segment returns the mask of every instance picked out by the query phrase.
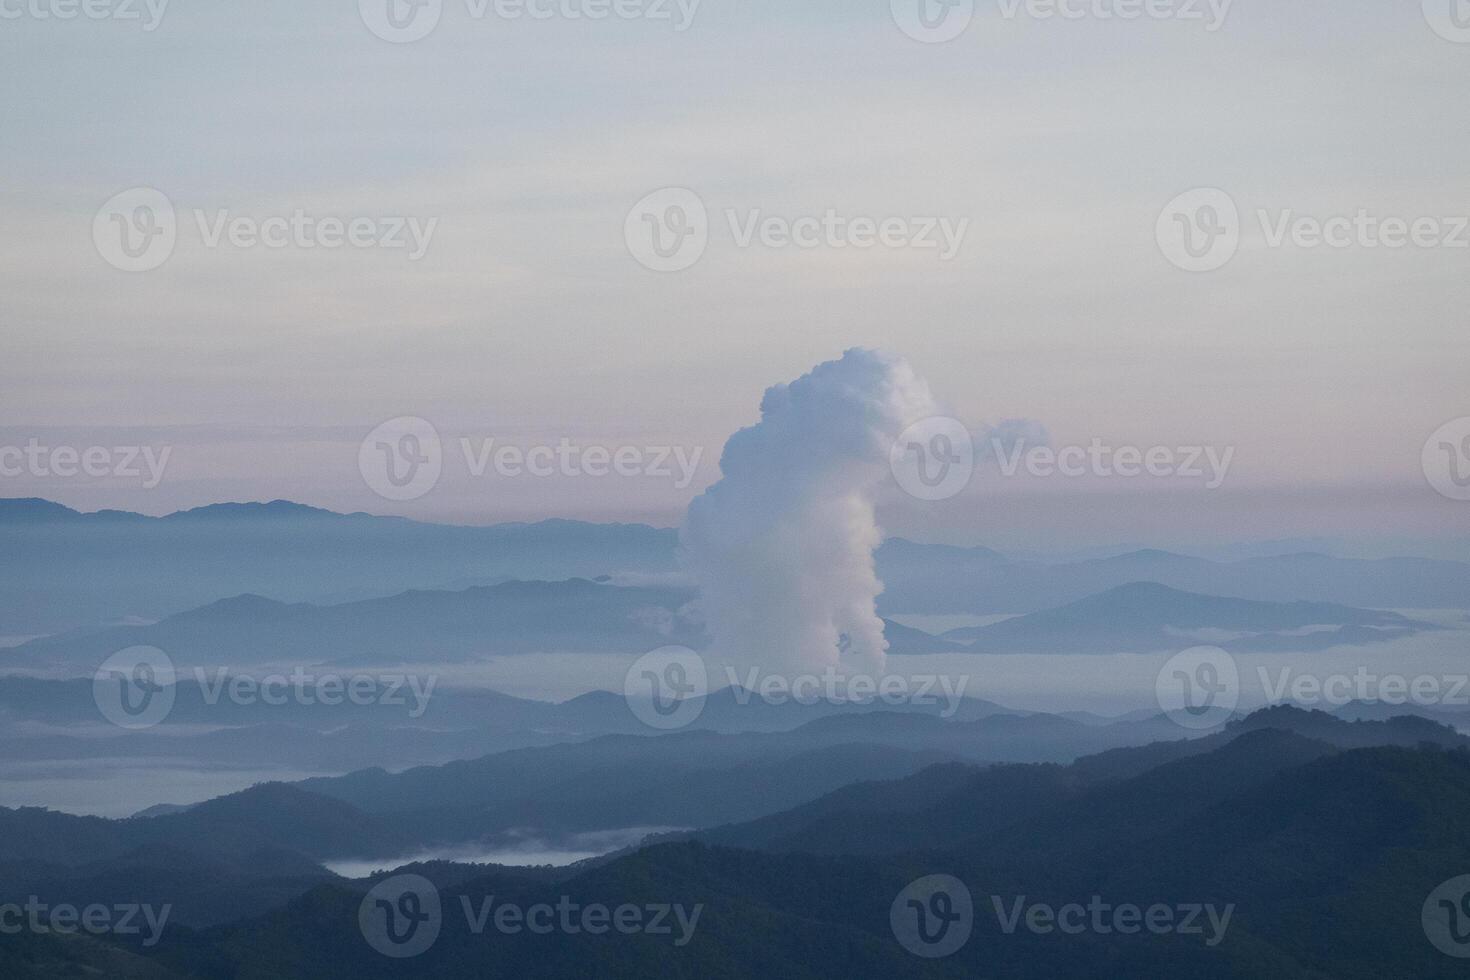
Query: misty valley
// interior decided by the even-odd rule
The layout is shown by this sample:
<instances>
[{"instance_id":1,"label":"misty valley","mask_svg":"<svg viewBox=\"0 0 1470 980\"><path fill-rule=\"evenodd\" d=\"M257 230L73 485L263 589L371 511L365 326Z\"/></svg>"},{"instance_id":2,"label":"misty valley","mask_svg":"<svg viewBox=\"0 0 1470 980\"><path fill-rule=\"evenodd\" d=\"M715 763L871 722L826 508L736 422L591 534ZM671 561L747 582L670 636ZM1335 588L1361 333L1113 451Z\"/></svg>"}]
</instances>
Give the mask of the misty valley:
<instances>
[{"instance_id":1,"label":"misty valley","mask_svg":"<svg viewBox=\"0 0 1470 980\"><path fill-rule=\"evenodd\" d=\"M24 638L1 651L0 952L7 976L384 976L406 961L434 976L564 976L569 972L829 976L836 961L858 975L1135 976L1192 971L1224 976L1449 976L1419 917L1426 895L1469 855L1470 707L1461 672L1470 564L1434 559L1356 559L1290 553L1230 561L1143 550L1096 558L1040 560L890 538L873 552L887 665L877 677L845 662L724 663L676 536L648 526L564 522L465 529L276 504L219 506L165 517L85 513L38 500L0 500L0 532L8 556L0 598ZM122 582L93 555L127 553L134 571ZM1326 905L1336 911L1305 946L1303 917ZM1210 693L1217 666L1233 672L1226 701ZM1170 700L1176 674L1201 696Z\"/></svg>"}]
</instances>

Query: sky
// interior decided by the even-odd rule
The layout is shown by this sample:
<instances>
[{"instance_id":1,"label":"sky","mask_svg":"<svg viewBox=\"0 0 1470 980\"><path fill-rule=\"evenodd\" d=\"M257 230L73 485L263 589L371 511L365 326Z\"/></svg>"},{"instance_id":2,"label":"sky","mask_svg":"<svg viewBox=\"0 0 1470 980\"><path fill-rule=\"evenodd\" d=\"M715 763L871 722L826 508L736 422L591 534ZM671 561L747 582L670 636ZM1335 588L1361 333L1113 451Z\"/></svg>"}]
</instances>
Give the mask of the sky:
<instances>
[{"instance_id":1,"label":"sky","mask_svg":"<svg viewBox=\"0 0 1470 980\"><path fill-rule=\"evenodd\" d=\"M1432 490L1422 455L1431 433L1470 414L1470 236L1453 219L1470 214L1470 35L1450 20L1452 1L1239 0L1227 6L1157 0L1158 16L1120 19L1130 0L1071 0L1064 18L1042 3L977 0L961 34L941 44L920 39L908 1L619 0L624 16L587 19L599 0L557 0L545 18L501 16L515 6L448 0L428 36L402 44L381 38L383 1L92 3L118 18L58 20L67 0L0 0L0 447L169 448L157 485L119 464L100 476L0 471L0 496L43 496L84 509L119 507L156 514L222 500L293 499L320 506L473 524L556 516L678 524L690 498L715 480L724 439L756 421L762 392L858 345L906 356L950 414L981 436L1006 420L1023 420L1050 445L1233 450L1225 479L1006 476L988 459L961 493L936 502L893 491L879 507L886 528L925 539L1048 550L1109 544L1327 538L1426 542L1465 537L1470 505ZM420 497L383 496L362 472L362 443L382 422L423 418L442 441L440 476ZM1198 187L1222 190L1240 214L1228 263L1188 272L1166 242L1172 201ZM963 230L952 251L908 245L779 247L758 222L820 220L830 211L842 220L893 221L912 240ZM499 446L629 449L636 476L473 472L487 439ZM641 201L667 219L671 187L699 202L708 244L687 269L656 271L635 242ZM1273 239L1273 229L1363 213L1374 219L1434 220L1436 244L1387 249L1355 236L1345 248ZM159 267L135 272L107 241L112 214L131 217L138 187L161 193L175 213L174 243ZM221 222L292 217L368 221L361 248L232 243ZM429 232L415 255L408 227Z\"/></svg>"}]
</instances>

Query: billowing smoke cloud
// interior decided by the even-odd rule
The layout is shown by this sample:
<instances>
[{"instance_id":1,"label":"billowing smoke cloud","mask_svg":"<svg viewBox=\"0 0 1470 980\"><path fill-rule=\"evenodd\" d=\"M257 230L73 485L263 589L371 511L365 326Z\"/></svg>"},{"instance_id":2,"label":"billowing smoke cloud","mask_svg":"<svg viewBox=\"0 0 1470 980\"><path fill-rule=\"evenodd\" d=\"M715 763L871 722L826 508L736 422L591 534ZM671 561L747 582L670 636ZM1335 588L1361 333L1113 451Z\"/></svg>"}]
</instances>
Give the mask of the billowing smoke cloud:
<instances>
[{"instance_id":1,"label":"billowing smoke cloud","mask_svg":"<svg viewBox=\"0 0 1470 980\"><path fill-rule=\"evenodd\" d=\"M891 478L889 455L894 441L910 423L938 413L928 388L903 358L857 348L790 383L769 388L761 402L761 422L730 437L721 458L722 479L691 503L681 537L685 559L700 584L705 619L713 639L712 657L726 663L757 664L774 672L817 672L838 665L846 672L881 673L887 646L874 602L882 587L875 570L873 552L882 538L875 519L873 493Z\"/></svg>"}]
</instances>

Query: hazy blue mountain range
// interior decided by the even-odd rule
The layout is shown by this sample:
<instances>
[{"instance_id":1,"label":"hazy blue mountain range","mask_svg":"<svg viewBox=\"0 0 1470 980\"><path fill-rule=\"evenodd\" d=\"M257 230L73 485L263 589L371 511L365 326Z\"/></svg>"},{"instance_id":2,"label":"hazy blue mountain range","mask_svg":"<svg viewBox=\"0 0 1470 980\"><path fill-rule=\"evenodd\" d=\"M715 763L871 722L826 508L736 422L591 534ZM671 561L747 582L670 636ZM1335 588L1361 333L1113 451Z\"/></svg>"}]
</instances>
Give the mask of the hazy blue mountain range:
<instances>
[{"instance_id":1,"label":"hazy blue mountain range","mask_svg":"<svg viewBox=\"0 0 1470 980\"><path fill-rule=\"evenodd\" d=\"M36 639L0 653L0 665L37 668L62 665L88 673L113 652L136 644L164 649L178 666L231 667L279 663L377 666L422 663L461 663L490 656L540 652L637 654L672 643L702 650L708 643L691 590L668 586L621 586L575 578L559 582L512 582L455 592L420 591L329 606L281 602L251 595L226 599L144 626L115 626ZM1272 603L1189 594L1153 583L1132 583L1069 605L981 627L959 629L938 637L889 621L886 625L893 654L959 653L1103 653L1164 650L1209 642L1240 651L1305 650L1396 639L1433 626L1396 614L1323 603Z\"/></svg>"},{"instance_id":2,"label":"hazy blue mountain range","mask_svg":"<svg viewBox=\"0 0 1470 980\"><path fill-rule=\"evenodd\" d=\"M914 713L856 709L807 722L789 731L729 734L698 730L662 735L610 735L576 742L504 751L469 760L389 772L379 767L284 786L272 783L196 806L156 806L134 820L107 820L32 809L0 810L0 860L29 882L51 873L54 865L100 867L144 849L170 848L239 872L266 853L280 852L259 866L303 874L314 861L333 858L389 858L417 848L482 842L530 828L550 836L634 826L708 826L760 816L808 801L855 780L906 775L941 760L962 760L972 765L1003 761L1066 761L1101 748L1134 745L1160 738L1183 739L1187 732L1161 718L1091 727L1054 716L1002 714L980 703L965 708L972 720L946 720ZM129 744L136 758L149 758L167 742L187 746L191 739L179 734ZM732 709L720 707L715 696L709 709L714 715ZM196 747L190 758L202 763L208 755ZM257 754L284 747L255 744ZM297 741L313 740L300 730Z\"/></svg>"},{"instance_id":3,"label":"hazy blue mountain range","mask_svg":"<svg viewBox=\"0 0 1470 980\"><path fill-rule=\"evenodd\" d=\"M265 504L219 504L157 518L112 511L84 515L47 501L0 499L0 549L9 559L0 568L0 621L11 635L38 634L132 618L155 620L237 594L261 594L283 601L338 601L399 593L409 589L442 589L514 579L593 577L619 572L664 573L674 570L675 531L639 525L600 525L557 520L486 527L458 527L362 514L343 515L282 501Z\"/></svg>"},{"instance_id":4,"label":"hazy blue mountain range","mask_svg":"<svg viewBox=\"0 0 1470 980\"><path fill-rule=\"evenodd\" d=\"M262 767L308 772L347 772L373 766L399 769L617 734L654 734L630 709L623 696L597 691L562 702L529 700L476 688L436 688L422 716L410 717L408 704L237 703L224 696L210 702L212 678L202 686L191 678L179 682L172 710L164 722L146 730L124 731L106 723L96 708L90 679L50 680L0 676L0 772L12 777L47 760L58 766L129 765L135 760L200 770L257 770ZM727 687L707 697L691 731L787 732L824 717L898 711L928 716L952 711L955 720L972 721L1011 711L985 700L967 696L952 706L944 701L890 706L880 703L775 703ZM1080 752L1089 744L1084 727L1067 736Z\"/></svg>"},{"instance_id":5,"label":"hazy blue mountain range","mask_svg":"<svg viewBox=\"0 0 1470 980\"><path fill-rule=\"evenodd\" d=\"M253 595L223 599L146 626L118 626L33 640L0 655L0 662L98 663L113 651L138 644L157 646L181 665L314 664L345 662L360 664L460 662L485 656L537 652L642 652L669 644L702 645L703 629L683 612L693 593L666 587L618 587L581 578L557 582L519 581L455 592L419 591L328 606L282 602Z\"/></svg>"},{"instance_id":6,"label":"hazy blue mountain range","mask_svg":"<svg viewBox=\"0 0 1470 980\"><path fill-rule=\"evenodd\" d=\"M151 621L237 595L254 594L285 602L337 603L416 590L451 590L515 579L671 577L678 572L676 531L639 525L601 525L566 521L459 528L363 514L343 515L282 501L265 504L219 504L158 518L110 510L86 515L40 499L0 499L0 549L11 558L0 570L0 620L10 635L34 635L133 619ZM1022 614L1059 606L1129 583L1150 580L1182 591L1268 601L1317 601L1372 608L1464 608L1470 604L1470 563L1410 558L1364 560L1303 553L1221 562L1150 550L1093 560L1053 563L1013 560L994 551L890 539L877 552L878 571L887 588L879 600L882 614Z\"/></svg>"},{"instance_id":7,"label":"hazy blue mountain range","mask_svg":"<svg viewBox=\"0 0 1470 980\"><path fill-rule=\"evenodd\" d=\"M474 935L448 917L435 945L412 963L416 972L443 977L607 975L778 976L1086 977L1171 976L1366 980L1384 976L1453 977L1463 968L1424 941L1418 909L1430 890L1470 862L1470 757L1463 738L1417 719L1353 724L1318 713L1273 708L1201 740L1120 749L1065 765L977 767L946 762L891 780L880 773L776 814L553 873L437 864L409 866L435 881L451 917L465 896L473 906L489 895L508 902L701 903L703 916L686 947L652 936L559 935L554 945L529 933ZM114 976L389 976L395 965L366 946L358 932L357 909L369 882L291 876L293 859L281 856L225 896L192 894L157 948L115 951L54 936L0 947L5 976L38 977L53 963L109 964ZM223 861L265 833L293 833L293 820L307 828L298 839L314 847L321 832L383 840L383 815L358 811L350 828L339 825L354 806L289 787L260 787L177 815L95 825L33 811L0 811L5 826L50 859L65 845L116 873L129 869L125 837L173 820L177 856L118 894L156 902L194 858L188 849L221 834ZM1100 896L1112 903L1230 903L1234 913L1221 943L1210 947L1200 935L1146 936L1127 943L1114 934L1002 934L989 907L991 895L1060 904ZM902 950L889 928L889 902L914 878L937 873L959 877L975 896L977 916L971 941L946 960L921 961ZM25 885L58 895L81 878L30 876ZM743 773L752 791L773 773L756 769ZM296 893L266 907L272 886ZM222 919L226 898L236 901L234 921ZM62 863L53 872L86 875Z\"/></svg>"},{"instance_id":8,"label":"hazy blue mountain range","mask_svg":"<svg viewBox=\"0 0 1470 980\"><path fill-rule=\"evenodd\" d=\"M836 759L854 747L852 768L833 766L845 773L841 783L866 776L861 767L863 752L914 752L978 763L1005 761L1067 761L1102 749L1184 737L1189 733L1162 718L1096 728L1048 715L995 714L969 721L945 720L922 713L874 710L827 715L788 731L735 734L695 731L648 737L613 735L588 741L501 753L479 759L390 773L378 768L300 783L303 788L340 799L371 813L413 814L442 807L466 806L483 822L487 813L516 825L507 814L508 798L539 800L543 790L576 803L563 812L551 808L517 818L526 825L581 831L621 825L699 825L710 815L748 807L767 808L770 800L725 799L743 780L692 789L691 772L771 763L771 786L792 777L799 787L831 780L832 774L783 772L781 761L800 757ZM596 806L586 806L588 794L607 796ZM423 820L414 815L407 825Z\"/></svg>"},{"instance_id":9,"label":"hazy blue mountain range","mask_svg":"<svg viewBox=\"0 0 1470 980\"><path fill-rule=\"evenodd\" d=\"M1470 738L1422 718L1399 716L1380 722L1352 722L1321 712L1282 706L1260 710L1208 736L1113 749L1080 759L1070 765L1002 765L980 770L964 766L930 769L900 781L853 784L798 808L750 822L701 832L696 837L709 843L772 850L835 854L932 848L985 838L998 855L1022 846L1022 841L1001 839L1004 828L1013 828L1032 842L1065 836L1067 848L1083 849L1102 824L1103 836L1116 837L1131 823L1131 833L1147 836L1140 826L1158 811L1157 799L1190 799L1196 804L1222 799L1280 771L1337 751L1378 746L1470 748ZM1058 844L1045 845L1055 854Z\"/></svg>"},{"instance_id":10,"label":"hazy blue mountain range","mask_svg":"<svg viewBox=\"0 0 1470 980\"><path fill-rule=\"evenodd\" d=\"M187 675L177 685L173 708L163 723L141 731L124 731L105 722L95 706L91 679L58 680L0 675L0 770L14 775L41 762L92 767L134 760L204 770L279 768L310 772L345 772L370 767L407 768L617 734L641 736L655 734L632 712L622 694L591 692L560 703L518 698L479 688L437 687L420 716L410 716L411 694L398 704L244 703L218 696L215 676L207 673L204 684ZM1129 727L1087 725L1070 719L1036 715L1021 728L1004 724L1003 718L1028 716L967 693L953 702L937 691L916 703L769 701L738 688L727 686L702 699L700 714L688 727L692 731L772 733L801 730L808 747L851 741L873 741L969 756L978 751L987 759L1070 757L1103 744L1125 744L1152 731L1173 738L1173 726L1159 718L1129 719ZM981 740L957 725L993 721Z\"/></svg>"},{"instance_id":11,"label":"hazy blue mountain range","mask_svg":"<svg viewBox=\"0 0 1470 980\"><path fill-rule=\"evenodd\" d=\"M1319 554L1294 554L1221 562L1155 550L1143 550L1106 558L1056 564L1011 561L986 549L962 549L890 539L878 550L879 568L886 586L879 605L884 614L1025 613L1076 601L1117 586L1145 580L1184 591L1267 601L1315 601L1373 608L1464 608L1470 604L1470 563L1414 558L1348 559Z\"/></svg>"},{"instance_id":12,"label":"hazy blue mountain range","mask_svg":"<svg viewBox=\"0 0 1470 980\"><path fill-rule=\"evenodd\" d=\"M1024 615L987 626L956 629L941 636L976 652L1073 653L1147 652L1180 648L1198 640L1242 653L1272 650L1311 651L1337 645L1387 641L1433 627L1395 613L1353 608L1331 603L1298 601L1286 603L1216 597L1185 592L1152 582L1138 582L1118 587L1059 608Z\"/></svg>"}]
</instances>

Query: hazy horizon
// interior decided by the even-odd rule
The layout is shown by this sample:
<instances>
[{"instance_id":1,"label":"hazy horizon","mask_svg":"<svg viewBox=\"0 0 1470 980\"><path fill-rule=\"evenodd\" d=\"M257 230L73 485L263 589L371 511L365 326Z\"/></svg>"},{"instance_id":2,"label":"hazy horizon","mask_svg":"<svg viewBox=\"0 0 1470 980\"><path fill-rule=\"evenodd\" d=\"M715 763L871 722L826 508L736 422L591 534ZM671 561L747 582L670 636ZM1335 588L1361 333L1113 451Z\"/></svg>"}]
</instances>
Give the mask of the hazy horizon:
<instances>
[{"instance_id":1,"label":"hazy horizon","mask_svg":"<svg viewBox=\"0 0 1470 980\"><path fill-rule=\"evenodd\" d=\"M1470 108L1450 96L1464 75L1464 48L1438 36L1417 5L1231 4L1223 21L1030 18L982 3L965 33L945 44L919 44L896 27L887 6L704 3L666 20L478 19L451 2L437 31L409 45L376 38L356 9L268 5L250 11L173 3L157 25L13 18L0 35L0 74L11 92L0 149L7 234L0 244L0 324L7 338L0 446L149 444L174 448L163 483L5 476L2 492L155 514L221 500L288 498L320 506L473 523L560 516L677 525L690 498L713 481L723 440L753 419L761 391L857 344L907 355L949 412L976 431L1010 418L1044 425L1053 444L1234 447L1234 465L1223 487L977 479L964 495L920 509L879 502L893 532L1033 540L1056 550L1145 538L1158 526L1223 540L1358 533L1422 539L1464 533L1463 506L1428 489L1419 456L1431 432L1464 415L1470 288L1460 248L1272 246L1277 216L1414 218L1460 214ZM470 478L458 456L459 437L532 445L678 446L704 455L690 486L663 479ZM922 249L739 246L738 229L754 215L794 219L831 210L847 217L968 220L962 247L949 259ZM294 214L438 219L427 251L207 246L218 217L258 220ZM408 416L429 420L445 438L445 473L433 492L403 503L378 499L356 473L357 445L381 421ZM1225 189L1242 213L1240 254L1216 272L1183 272L1161 254L1154 225L1172 197L1200 186ZM654 273L630 256L623 223L639 199L664 187L691 188L709 209L710 247L692 269ZM108 266L93 241L93 219L110 197L132 186L159 189L178 211L178 243L162 268L130 274ZM88 73L49 70L85 58Z\"/></svg>"}]
</instances>

